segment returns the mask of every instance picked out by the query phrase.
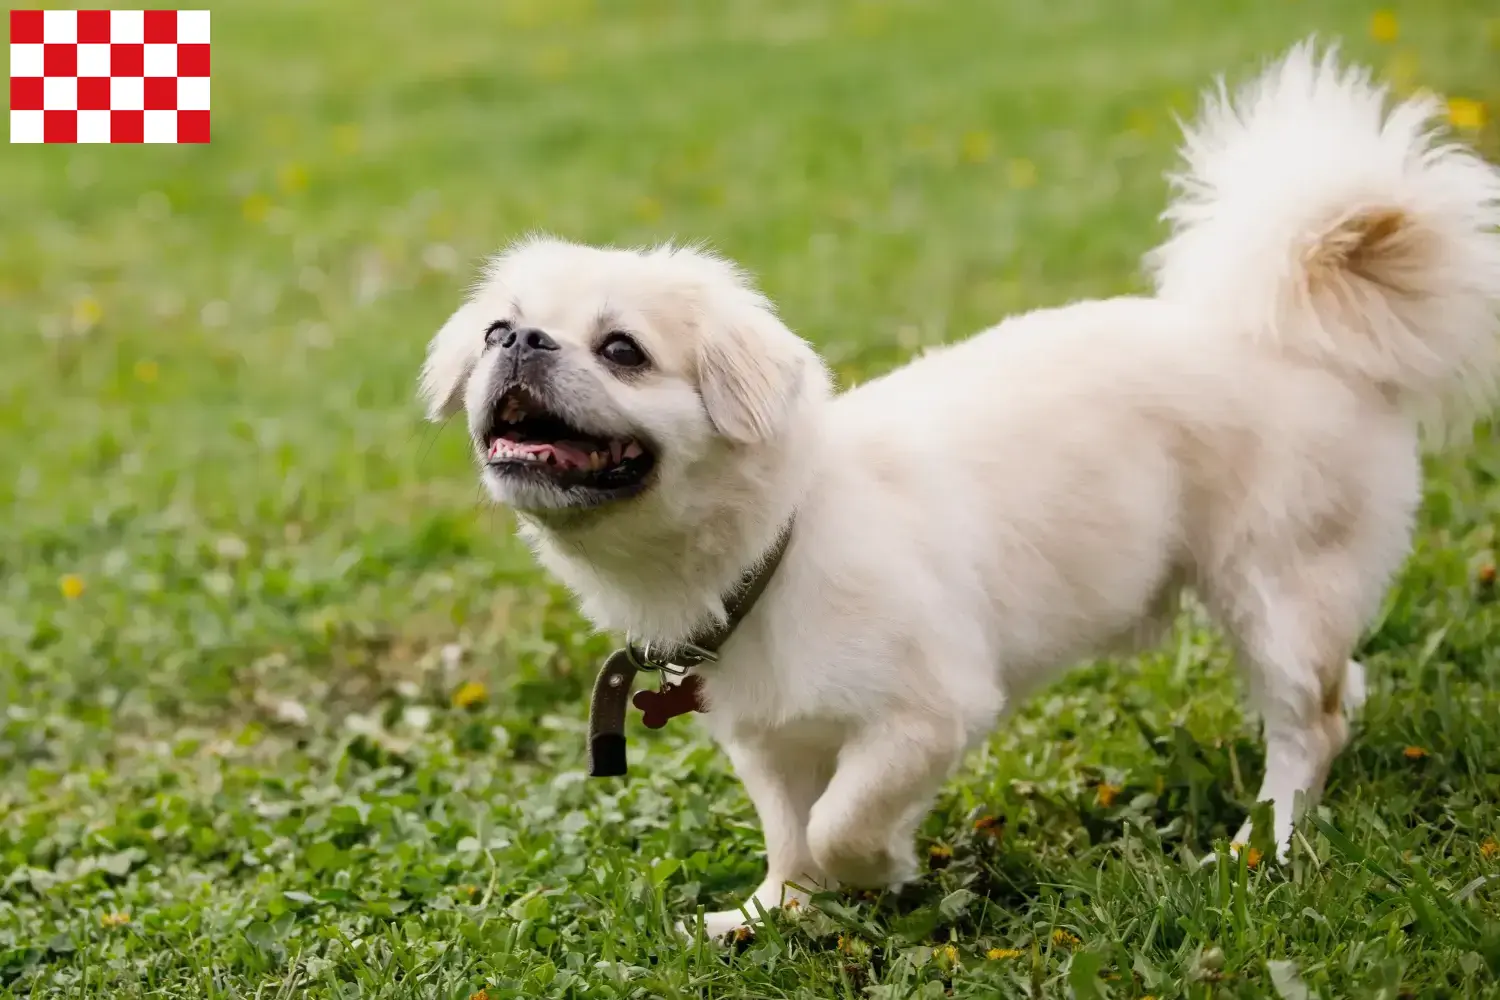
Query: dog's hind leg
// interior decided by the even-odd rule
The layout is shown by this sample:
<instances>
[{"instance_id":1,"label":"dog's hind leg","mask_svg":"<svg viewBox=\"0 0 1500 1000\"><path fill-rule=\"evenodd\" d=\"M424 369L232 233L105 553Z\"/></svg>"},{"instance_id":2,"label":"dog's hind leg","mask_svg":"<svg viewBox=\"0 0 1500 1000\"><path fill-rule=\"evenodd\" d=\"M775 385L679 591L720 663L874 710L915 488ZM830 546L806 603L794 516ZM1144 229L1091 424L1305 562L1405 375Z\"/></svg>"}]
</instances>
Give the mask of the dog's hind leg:
<instances>
[{"instance_id":1,"label":"dog's hind leg","mask_svg":"<svg viewBox=\"0 0 1500 1000\"><path fill-rule=\"evenodd\" d=\"M1264 778L1256 798L1273 804L1274 840L1279 858L1286 857L1296 819L1322 792L1331 764L1348 741L1347 707L1363 698L1363 669L1349 657L1360 631L1366 596L1360 591L1369 581L1359 579L1341 553L1327 553L1302 561L1294 571L1274 574L1253 570L1239 573L1231 593L1212 594L1216 615L1235 641L1241 665L1247 676L1253 705L1261 713L1266 751ZM1251 830L1248 820L1236 836L1236 842L1248 843Z\"/></svg>"},{"instance_id":2,"label":"dog's hind leg","mask_svg":"<svg viewBox=\"0 0 1500 1000\"><path fill-rule=\"evenodd\" d=\"M1293 684L1260 701L1264 718L1265 772L1256 800L1273 802L1274 840L1279 860L1286 858L1296 820L1321 797L1332 762L1346 745L1349 731L1338 687L1322 686L1323 695L1315 697L1315 690ZM1248 819L1234 836L1235 843L1248 844L1253 829Z\"/></svg>"}]
</instances>

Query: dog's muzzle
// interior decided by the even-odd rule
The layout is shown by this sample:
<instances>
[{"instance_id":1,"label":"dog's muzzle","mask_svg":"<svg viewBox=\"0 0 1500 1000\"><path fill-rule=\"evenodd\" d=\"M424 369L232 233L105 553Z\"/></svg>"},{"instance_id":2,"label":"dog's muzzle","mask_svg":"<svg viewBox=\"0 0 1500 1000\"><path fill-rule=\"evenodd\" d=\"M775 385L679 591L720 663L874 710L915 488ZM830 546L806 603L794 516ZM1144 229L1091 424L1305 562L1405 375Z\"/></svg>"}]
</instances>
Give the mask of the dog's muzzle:
<instances>
[{"instance_id":1,"label":"dog's muzzle","mask_svg":"<svg viewBox=\"0 0 1500 1000\"><path fill-rule=\"evenodd\" d=\"M546 332L536 328L511 329L497 344L498 352L496 363L499 384L507 386L519 383L534 386L544 383L558 360L561 346Z\"/></svg>"}]
</instances>

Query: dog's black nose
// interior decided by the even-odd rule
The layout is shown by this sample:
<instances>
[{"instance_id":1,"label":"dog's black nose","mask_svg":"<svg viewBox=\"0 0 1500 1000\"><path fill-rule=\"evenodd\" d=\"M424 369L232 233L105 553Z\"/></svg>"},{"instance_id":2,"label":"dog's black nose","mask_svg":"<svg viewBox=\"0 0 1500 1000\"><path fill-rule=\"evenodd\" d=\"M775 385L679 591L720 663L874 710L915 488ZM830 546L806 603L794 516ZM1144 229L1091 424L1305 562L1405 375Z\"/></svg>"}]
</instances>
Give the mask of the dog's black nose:
<instances>
[{"instance_id":1,"label":"dog's black nose","mask_svg":"<svg viewBox=\"0 0 1500 1000\"><path fill-rule=\"evenodd\" d=\"M546 351L556 351L560 349L558 343L542 330L533 328L509 331L501 342L501 346L524 356L535 352Z\"/></svg>"}]
</instances>

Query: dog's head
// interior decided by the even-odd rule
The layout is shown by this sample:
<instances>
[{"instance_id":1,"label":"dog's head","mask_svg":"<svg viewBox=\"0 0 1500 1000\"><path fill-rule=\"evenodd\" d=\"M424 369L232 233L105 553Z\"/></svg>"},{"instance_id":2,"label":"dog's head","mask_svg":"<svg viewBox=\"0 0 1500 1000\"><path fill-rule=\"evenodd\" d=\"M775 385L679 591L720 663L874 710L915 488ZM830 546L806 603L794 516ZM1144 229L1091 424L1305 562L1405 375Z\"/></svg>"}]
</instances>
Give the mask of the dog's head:
<instances>
[{"instance_id":1,"label":"dog's head","mask_svg":"<svg viewBox=\"0 0 1500 1000\"><path fill-rule=\"evenodd\" d=\"M471 295L433 338L421 376L421 392L433 420L464 410L486 487L496 499L543 523L565 524L587 510L604 516L646 496L667 494L666 509L682 509L679 494L705 485L699 478L724 475L726 463L707 460L732 455L753 466L756 451L775 447L796 419L799 404L826 391L827 374L812 348L785 327L734 264L702 251L671 247L642 252L588 247L550 239L527 239L494 258Z\"/></svg>"}]
</instances>

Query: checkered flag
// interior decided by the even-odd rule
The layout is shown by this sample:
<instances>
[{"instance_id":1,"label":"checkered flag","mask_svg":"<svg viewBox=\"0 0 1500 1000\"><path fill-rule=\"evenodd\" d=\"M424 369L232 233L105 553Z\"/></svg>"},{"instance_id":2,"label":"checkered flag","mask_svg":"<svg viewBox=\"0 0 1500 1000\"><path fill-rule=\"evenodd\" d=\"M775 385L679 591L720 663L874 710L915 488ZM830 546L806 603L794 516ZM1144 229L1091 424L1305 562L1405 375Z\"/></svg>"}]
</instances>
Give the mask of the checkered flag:
<instances>
[{"instance_id":1,"label":"checkered flag","mask_svg":"<svg viewBox=\"0 0 1500 1000\"><path fill-rule=\"evenodd\" d=\"M10 15L10 139L11 143L205 143L209 141L209 10L157 10L11 10Z\"/></svg>"}]
</instances>

